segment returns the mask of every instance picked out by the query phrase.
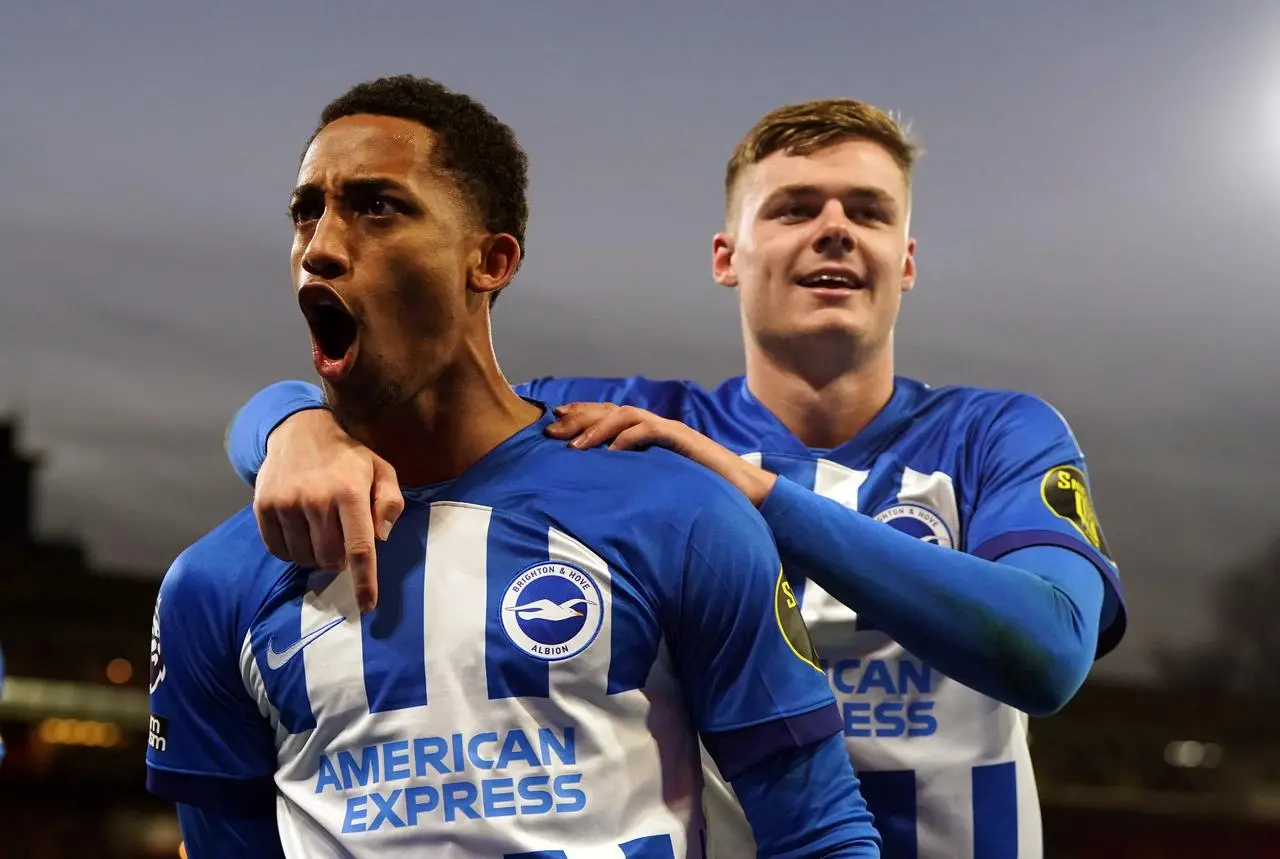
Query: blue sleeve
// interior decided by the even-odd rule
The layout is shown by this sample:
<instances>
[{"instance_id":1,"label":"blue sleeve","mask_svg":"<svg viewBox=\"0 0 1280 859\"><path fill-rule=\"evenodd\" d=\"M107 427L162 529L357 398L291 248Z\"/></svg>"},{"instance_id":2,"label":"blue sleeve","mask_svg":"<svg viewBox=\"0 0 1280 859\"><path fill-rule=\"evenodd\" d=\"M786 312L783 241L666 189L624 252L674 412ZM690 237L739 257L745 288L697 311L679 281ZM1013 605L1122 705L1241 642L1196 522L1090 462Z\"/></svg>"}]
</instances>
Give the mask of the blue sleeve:
<instances>
[{"instance_id":1,"label":"blue sleeve","mask_svg":"<svg viewBox=\"0 0 1280 859\"><path fill-rule=\"evenodd\" d=\"M299 411L325 407L323 393L316 385L300 381L281 381L268 386L251 397L234 416L227 429L225 440L226 453L234 471L243 481L252 486L265 460L269 436L283 421ZM671 418L681 419L685 406L686 383L655 381L643 378L540 377L515 386L514 390L521 395L553 406L571 402L609 402L634 405Z\"/></svg>"},{"instance_id":2,"label":"blue sleeve","mask_svg":"<svg viewBox=\"0 0 1280 859\"><path fill-rule=\"evenodd\" d=\"M161 585L152 625L150 692L151 715L147 754L147 787L151 792L175 801L224 814L274 817L276 754L273 730L247 691L240 666L245 629L236 616L235 583L224 574L230 552L206 539L177 558Z\"/></svg>"},{"instance_id":3,"label":"blue sleeve","mask_svg":"<svg viewBox=\"0 0 1280 859\"><path fill-rule=\"evenodd\" d=\"M235 415L227 430L225 440L226 453L236 474L251 487L266 457L268 437L275 428L289 417L300 411L325 407L322 390L316 386L302 381L281 381L268 386L254 395Z\"/></svg>"},{"instance_id":4,"label":"blue sleeve","mask_svg":"<svg viewBox=\"0 0 1280 859\"><path fill-rule=\"evenodd\" d=\"M187 804L178 804L177 814L188 859L283 859L284 854L275 817L238 817L220 814Z\"/></svg>"},{"instance_id":5,"label":"blue sleeve","mask_svg":"<svg viewBox=\"0 0 1280 859\"><path fill-rule=\"evenodd\" d=\"M758 763L734 778L732 786L752 827L759 859L873 859L880 856L881 842L866 804L859 790L842 736L834 735L815 745L784 750Z\"/></svg>"},{"instance_id":6,"label":"blue sleeve","mask_svg":"<svg viewBox=\"0 0 1280 859\"><path fill-rule=\"evenodd\" d=\"M516 392L523 396L554 406L575 402L607 402L638 407L670 419L686 420L690 390L688 382L672 380L654 380L639 376L621 378L569 377L539 377L514 387Z\"/></svg>"},{"instance_id":7,"label":"blue sleeve","mask_svg":"<svg viewBox=\"0 0 1280 859\"><path fill-rule=\"evenodd\" d=\"M680 593L669 624L675 667L705 746L727 780L768 756L784 750L813 744L843 730L835 703L764 522L742 495L721 480L708 475L695 486L683 487L684 504L694 512L685 549Z\"/></svg>"},{"instance_id":8,"label":"blue sleeve","mask_svg":"<svg viewBox=\"0 0 1280 859\"><path fill-rule=\"evenodd\" d=\"M1123 637L1126 621L1123 593L1116 564L1112 560L1092 500L1083 453L1064 418L1048 404L1030 395L1018 395L1006 404L979 439L977 502L968 521L965 542L971 554L994 561L1028 546L1060 546L1090 560L1103 581L1104 602L1097 646L1098 657L1112 650Z\"/></svg>"},{"instance_id":9,"label":"blue sleeve","mask_svg":"<svg viewBox=\"0 0 1280 859\"><path fill-rule=\"evenodd\" d=\"M1046 715L1060 709L1080 687L1093 661L1103 601L1103 583L1092 561L1080 553L1055 545L1032 546L1003 557L999 563L924 542L804 488L781 477L761 508L792 575L802 573L890 636L916 656L958 682L1033 715Z\"/></svg>"}]
</instances>

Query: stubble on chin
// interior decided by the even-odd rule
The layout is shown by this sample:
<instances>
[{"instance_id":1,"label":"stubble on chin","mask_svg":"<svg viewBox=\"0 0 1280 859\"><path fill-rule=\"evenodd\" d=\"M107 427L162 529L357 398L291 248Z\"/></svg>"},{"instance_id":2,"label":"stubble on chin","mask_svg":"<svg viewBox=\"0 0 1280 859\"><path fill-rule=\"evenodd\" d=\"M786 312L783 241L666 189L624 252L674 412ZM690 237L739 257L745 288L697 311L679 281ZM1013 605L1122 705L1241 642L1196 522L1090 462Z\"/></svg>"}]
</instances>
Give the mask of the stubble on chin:
<instances>
[{"instance_id":1,"label":"stubble on chin","mask_svg":"<svg viewBox=\"0 0 1280 859\"><path fill-rule=\"evenodd\" d=\"M349 389L345 386L343 392L337 392L329 382L324 385L325 395L335 420L342 430L353 437L358 437L382 416L402 402L402 386L397 381L386 381L372 388L353 386Z\"/></svg>"}]
</instances>

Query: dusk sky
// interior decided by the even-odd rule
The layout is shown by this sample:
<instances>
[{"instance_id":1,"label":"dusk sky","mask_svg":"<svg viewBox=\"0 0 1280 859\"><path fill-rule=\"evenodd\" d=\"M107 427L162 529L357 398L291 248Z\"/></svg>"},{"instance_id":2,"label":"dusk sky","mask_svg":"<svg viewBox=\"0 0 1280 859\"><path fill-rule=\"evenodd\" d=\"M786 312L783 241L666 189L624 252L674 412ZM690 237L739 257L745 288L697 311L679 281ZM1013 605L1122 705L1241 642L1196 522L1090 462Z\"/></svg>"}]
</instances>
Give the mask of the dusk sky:
<instances>
[{"instance_id":1,"label":"dusk sky","mask_svg":"<svg viewBox=\"0 0 1280 859\"><path fill-rule=\"evenodd\" d=\"M1270 256L1280 245L1280 2L1118 2L514 3L43 3L6 2L0 30L0 408L21 416L23 445L45 457L39 521L46 534L83 536L98 563L160 575L176 553L251 497L226 466L221 435L235 408L267 381L312 377L305 329L288 285L286 201L302 146L322 105L354 83L387 73L423 73L480 99L514 128L532 159L527 265L495 311L499 357L513 382L547 373L688 376L709 384L742 370L734 295L710 280L711 237L719 225L723 165L736 141L763 112L784 103L830 96L858 97L903 115L926 148L914 181L920 283L903 305L898 369L931 382L1023 388L1043 396L1067 415L1087 453L1102 521L1126 582L1131 634L1099 672L1143 673L1155 642L1193 640L1207 633L1206 584L1280 535L1276 485L1280 472L1280 291Z\"/></svg>"}]
</instances>

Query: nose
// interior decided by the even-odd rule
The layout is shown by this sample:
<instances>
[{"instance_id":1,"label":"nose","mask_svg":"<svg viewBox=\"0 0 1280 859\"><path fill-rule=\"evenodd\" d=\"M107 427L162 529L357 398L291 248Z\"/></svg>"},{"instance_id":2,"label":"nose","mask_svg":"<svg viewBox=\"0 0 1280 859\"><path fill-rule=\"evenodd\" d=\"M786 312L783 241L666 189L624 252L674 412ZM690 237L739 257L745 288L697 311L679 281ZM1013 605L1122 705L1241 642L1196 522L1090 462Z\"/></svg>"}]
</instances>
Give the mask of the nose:
<instances>
[{"instance_id":1,"label":"nose","mask_svg":"<svg viewBox=\"0 0 1280 859\"><path fill-rule=\"evenodd\" d=\"M342 219L330 212L326 212L318 221L307 243L301 262L303 269L313 276L327 280L336 279L346 274L350 267L350 256L348 247L346 226Z\"/></svg>"},{"instance_id":2,"label":"nose","mask_svg":"<svg viewBox=\"0 0 1280 859\"><path fill-rule=\"evenodd\" d=\"M851 253L855 247L855 241L842 206L837 201L833 201L825 207L819 220L819 231L814 242L814 251L821 255L838 257Z\"/></svg>"}]
</instances>

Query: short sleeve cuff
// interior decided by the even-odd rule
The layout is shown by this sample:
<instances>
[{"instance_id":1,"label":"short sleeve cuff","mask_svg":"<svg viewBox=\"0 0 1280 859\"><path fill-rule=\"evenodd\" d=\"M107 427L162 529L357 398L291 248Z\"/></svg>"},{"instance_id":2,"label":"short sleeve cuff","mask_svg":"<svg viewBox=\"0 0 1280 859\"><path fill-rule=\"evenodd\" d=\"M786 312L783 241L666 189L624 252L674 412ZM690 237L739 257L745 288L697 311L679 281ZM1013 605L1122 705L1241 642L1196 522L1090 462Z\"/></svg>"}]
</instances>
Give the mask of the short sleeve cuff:
<instances>
[{"instance_id":1,"label":"short sleeve cuff","mask_svg":"<svg viewBox=\"0 0 1280 859\"><path fill-rule=\"evenodd\" d=\"M817 744L843 729L841 718L835 704L830 703L808 712L739 729L702 735L704 744L726 780L731 780L772 755L788 750Z\"/></svg>"},{"instance_id":2,"label":"short sleeve cuff","mask_svg":"<svg viewBox=\"0 0 1280 859\"><path fill-rule=\"evenodd\" d=\"M263 817L274 816L276 807L276 791L273 776L244 779L162 769L149 765L147 769L147 788L149 792L177 802L224 814L248 817Z\"/></svg>"}]
</instances>

